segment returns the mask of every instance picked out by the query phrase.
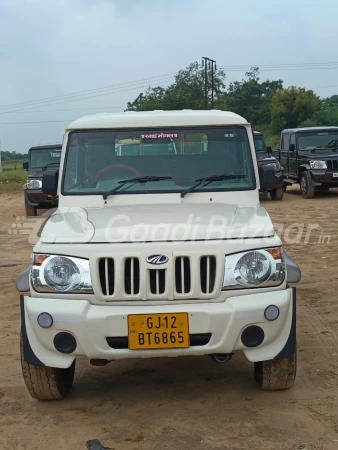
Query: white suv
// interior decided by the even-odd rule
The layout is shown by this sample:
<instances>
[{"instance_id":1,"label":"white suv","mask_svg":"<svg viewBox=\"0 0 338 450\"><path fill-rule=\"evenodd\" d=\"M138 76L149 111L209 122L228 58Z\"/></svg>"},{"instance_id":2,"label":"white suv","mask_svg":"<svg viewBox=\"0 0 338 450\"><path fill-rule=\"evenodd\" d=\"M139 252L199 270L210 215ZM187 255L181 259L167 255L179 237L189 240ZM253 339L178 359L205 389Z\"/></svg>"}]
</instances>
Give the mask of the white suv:
<instances>
[{"instance_id":1,"label":"white suv","mask_svg":"<svg viewBox=\"0 0 338 450\"><path fill-rule=\"evenodd\" d=\"M65 396L73 384L76 358L84 355L95 365L105 365L110 361L123 359L209 355L217 362L229 361L235 351L242 351L253 364L256 381L263 389L286 389L293 385L296 372L296 294L289 284L300 280L299 268L285 253L267 212L259 203L259 188L268 189L275 184L275 172L268 164L258 170L252 131L246 120L236 114L212 110L102 114L83 118L71 124L64 134L60 169L46 171L43 178L43 192L49 195L59 195L59 207L46 221L32 253L31 265L18 278L17 287L21 294L22 329L21 334L21 354L24 380L32 397L40 400L59 399Z\"/></svg>"}]
</instances>

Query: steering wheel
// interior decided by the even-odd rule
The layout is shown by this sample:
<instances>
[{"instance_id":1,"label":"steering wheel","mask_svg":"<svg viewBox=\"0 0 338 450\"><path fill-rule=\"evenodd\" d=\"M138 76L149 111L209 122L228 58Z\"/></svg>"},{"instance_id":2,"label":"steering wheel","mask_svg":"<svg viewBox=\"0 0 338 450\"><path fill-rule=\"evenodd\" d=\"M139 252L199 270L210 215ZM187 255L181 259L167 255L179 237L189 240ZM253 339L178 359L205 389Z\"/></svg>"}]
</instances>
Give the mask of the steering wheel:
<instances>
[{"instance_id":1,"label":"steering wheel","mask_svg":"<svg viewBox=\"0 0 338 450\"><path fill-rule=\"evenodd\" d=\"M124 164L114 164L106 167L100 170L96 175L93 182L97 183L104 173L114 170L124 169L128 171L135 177L141 177L142 175L139 171L132 167L128 165Z\"/></svg>"}]
</instances>

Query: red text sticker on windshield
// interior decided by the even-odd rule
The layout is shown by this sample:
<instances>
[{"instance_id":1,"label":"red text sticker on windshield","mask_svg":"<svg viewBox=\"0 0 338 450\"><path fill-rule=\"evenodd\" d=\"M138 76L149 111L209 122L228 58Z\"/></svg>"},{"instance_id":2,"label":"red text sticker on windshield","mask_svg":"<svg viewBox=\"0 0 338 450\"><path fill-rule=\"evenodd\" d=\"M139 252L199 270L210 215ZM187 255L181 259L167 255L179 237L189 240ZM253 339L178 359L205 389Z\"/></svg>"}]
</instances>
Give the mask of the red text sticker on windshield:
<instances>
[{"instance_id":1,"label":"red text sticker on windshield","mask_svg":"<svg viewBox=\"0 0 338 450\"><path fill-rule=\"evenodd\" d=\"M176 133L152 133L154 134L149 134L141 135L141 139L153 139L170 138L178 138L178 134Z\"/></svg>"}]
</instances>

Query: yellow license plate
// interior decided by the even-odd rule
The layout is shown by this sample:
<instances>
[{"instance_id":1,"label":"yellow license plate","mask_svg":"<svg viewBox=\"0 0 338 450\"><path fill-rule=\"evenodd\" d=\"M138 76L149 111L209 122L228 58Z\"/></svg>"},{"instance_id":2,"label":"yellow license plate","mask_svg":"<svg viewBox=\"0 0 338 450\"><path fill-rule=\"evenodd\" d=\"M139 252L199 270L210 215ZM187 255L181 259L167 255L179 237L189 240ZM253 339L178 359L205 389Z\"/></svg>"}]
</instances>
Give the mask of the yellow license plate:
<instances>
[{"instance_id":1,"label":"yellow license plate","mask_svg":"<svg viewBox=\"0 0 338 450\"><path fill-rule=\"evenodd\" d=\"M129 349L133 350L152 349L188 348L190 344L189 335L189 326L188 313L172 313L168 314L128 315L128 335Z\"/></svg>"}]
</instances>

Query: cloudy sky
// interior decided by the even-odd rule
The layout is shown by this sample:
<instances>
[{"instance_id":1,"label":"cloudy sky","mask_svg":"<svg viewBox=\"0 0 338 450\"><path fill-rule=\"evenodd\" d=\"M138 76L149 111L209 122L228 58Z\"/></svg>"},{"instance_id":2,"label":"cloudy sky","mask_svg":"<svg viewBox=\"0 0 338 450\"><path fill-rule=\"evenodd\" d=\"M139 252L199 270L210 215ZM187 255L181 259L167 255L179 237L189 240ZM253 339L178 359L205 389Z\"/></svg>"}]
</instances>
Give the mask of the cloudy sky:
<instances>
[{"instance_id":1,"label":"cloudy sky","mask_svg":"<svg viewBox=\"0 0 338 450\"><path fill-rule=\"evenodd\" d=\"M329 66L323 63L338 62L337 49L338 33L337 28L338 0L257 0L253 2L249 0L0 0L0 138L3 150L26 152L31 145L61 142L64 129L70 121L87 114L123 111L128 101L133 99L149 85L165 85L171 82L176 71L205 56L215 59L219 66L227 66L228 81L243 78L246 68L253 66L274 65L274 70L261 70L261 79L283 79L286 85L296 85L313 89L322 97L338 93L338 64ZM277 69L276 65L322 63L319 69L293 70ZM241 66L236 72L231 66Z\"/></svg>"}]
</instances>

